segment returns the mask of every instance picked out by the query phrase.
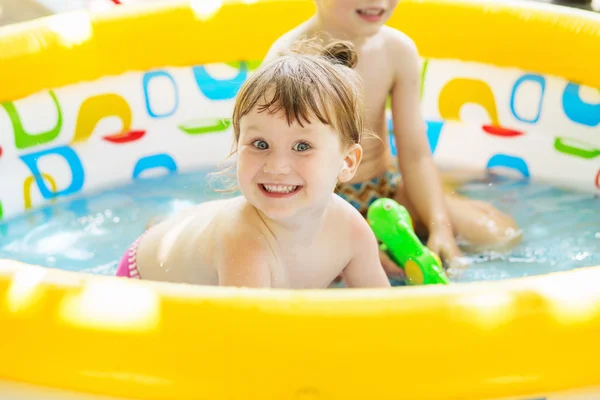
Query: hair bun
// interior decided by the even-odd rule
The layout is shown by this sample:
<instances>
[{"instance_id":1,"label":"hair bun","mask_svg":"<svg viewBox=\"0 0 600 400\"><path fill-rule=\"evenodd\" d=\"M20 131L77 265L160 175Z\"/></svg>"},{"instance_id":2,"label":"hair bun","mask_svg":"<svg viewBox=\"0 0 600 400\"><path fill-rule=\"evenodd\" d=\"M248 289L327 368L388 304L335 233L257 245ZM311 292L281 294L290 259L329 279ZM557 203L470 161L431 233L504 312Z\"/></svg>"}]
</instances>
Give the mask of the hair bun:
<instances>
[{"instance_id":1,"label":"hair bun","mask_svg":"<svg viewBox=\"0 0 600 400\"><path fill-rule=\"evenodd\" d=\"M325 47L324 56L329 59L336 63L341 64L347 67L352 68L357 64L358 58L352 43L345 41L337 41L331 43Z\"/></svg>"}]
</instances>

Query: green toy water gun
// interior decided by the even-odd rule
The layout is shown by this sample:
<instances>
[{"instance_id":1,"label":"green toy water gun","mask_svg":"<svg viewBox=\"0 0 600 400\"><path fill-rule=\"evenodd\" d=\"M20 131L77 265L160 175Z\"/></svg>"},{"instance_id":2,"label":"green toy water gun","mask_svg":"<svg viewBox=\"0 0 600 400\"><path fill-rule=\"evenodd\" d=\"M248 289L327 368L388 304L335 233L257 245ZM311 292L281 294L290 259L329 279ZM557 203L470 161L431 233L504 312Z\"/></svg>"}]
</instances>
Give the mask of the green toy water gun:
<instances>
[{"instance_id":1,"label":"green toy water gun","mask_svg":"<svg viewBox=\"0 0 600 400\"><path fill-rule=\"evenodd\" d=\"M387 253L393 261L405 271L407 282L412 285L429 284L447 284L451 283L443 270L440 258L420 241L414 231L411 217L405 207L390 198L380 198L373 202L367 211L367 220L376 237L381 243L381 249Z\"/></svg>"}]
</instances>

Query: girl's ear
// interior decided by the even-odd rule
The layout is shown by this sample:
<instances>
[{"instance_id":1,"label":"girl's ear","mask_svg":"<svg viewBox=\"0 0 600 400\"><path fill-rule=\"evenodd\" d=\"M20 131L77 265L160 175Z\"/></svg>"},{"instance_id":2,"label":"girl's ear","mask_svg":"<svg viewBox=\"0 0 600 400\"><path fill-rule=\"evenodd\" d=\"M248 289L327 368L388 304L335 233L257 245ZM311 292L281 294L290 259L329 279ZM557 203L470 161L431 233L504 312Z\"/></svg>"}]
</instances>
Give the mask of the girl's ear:
<instances>
[{"instance_id":1,"label":"girl's ear","mask_svg":"<svg viewBox=\"0 0 600 400\"><path fill-rule=\"evenodd\" d=\"M338 179L341 182L347 182L351 180L354 176L356 172L362 158L362 147L358 144L352 144L348 149L346 153Z\"/></svg>"}]
</instances>

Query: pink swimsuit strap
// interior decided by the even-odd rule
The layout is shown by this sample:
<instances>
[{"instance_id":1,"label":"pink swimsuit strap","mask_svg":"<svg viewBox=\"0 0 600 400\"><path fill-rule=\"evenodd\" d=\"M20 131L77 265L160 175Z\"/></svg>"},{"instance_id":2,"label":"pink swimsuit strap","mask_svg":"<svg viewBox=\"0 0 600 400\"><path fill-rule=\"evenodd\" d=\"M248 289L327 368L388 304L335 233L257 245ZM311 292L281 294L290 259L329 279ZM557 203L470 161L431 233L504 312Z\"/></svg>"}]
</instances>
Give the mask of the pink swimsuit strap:
<instances>
[{"instance_id":1,"label":"pink swimsuit strap","mask_svg":"<svg viewBox=\"0 0 600 400\"><path fill-rule=\"evenodd\" d=\"M129 248L124 255L121 260L117 270L116 275L117 276L132 278L137 279L141 279L137 265L137 251L138 247L143 235L142 235L136 239Z\"/></svg>"}]
</instances>

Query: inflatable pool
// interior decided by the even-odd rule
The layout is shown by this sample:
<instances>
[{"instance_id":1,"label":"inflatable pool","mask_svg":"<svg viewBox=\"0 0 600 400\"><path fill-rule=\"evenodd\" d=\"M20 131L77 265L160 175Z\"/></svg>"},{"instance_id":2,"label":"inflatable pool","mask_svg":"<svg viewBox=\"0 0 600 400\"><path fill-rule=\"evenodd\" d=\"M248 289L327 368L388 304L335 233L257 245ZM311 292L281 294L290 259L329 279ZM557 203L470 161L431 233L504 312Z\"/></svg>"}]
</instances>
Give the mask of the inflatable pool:
<instances>
[{"instance_id":1,"label":"inflatable pool","mask_svg":"<svg viewBox=\"0 0 600 400\"><path fill-rule=\"evenodd\" d=\"M205 287L129 280L52 269L0 259L0 397L14 399L82 399L117 398L164 399L479 399L590 399L600 397L600 375L595 367L600 357L600 266L506 281L369 290L284 291ZM236 89L252 71L275 38L313 13L311 0L218 2L208 1L119 8L100 14L70 13L0 29L0 218L8 219L49 204L129 182L155 173L189 171L216 165L230 150L231 138L228 121ZM413 36L423 57L422 98L431 149L439 166L478 170L497 169L589 193L600 193L600 15L528 2L403 0L389 23Z\"/></svg>"}]
</instances>

